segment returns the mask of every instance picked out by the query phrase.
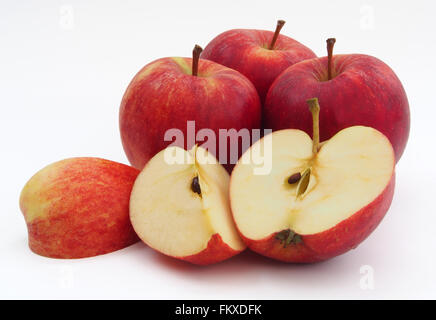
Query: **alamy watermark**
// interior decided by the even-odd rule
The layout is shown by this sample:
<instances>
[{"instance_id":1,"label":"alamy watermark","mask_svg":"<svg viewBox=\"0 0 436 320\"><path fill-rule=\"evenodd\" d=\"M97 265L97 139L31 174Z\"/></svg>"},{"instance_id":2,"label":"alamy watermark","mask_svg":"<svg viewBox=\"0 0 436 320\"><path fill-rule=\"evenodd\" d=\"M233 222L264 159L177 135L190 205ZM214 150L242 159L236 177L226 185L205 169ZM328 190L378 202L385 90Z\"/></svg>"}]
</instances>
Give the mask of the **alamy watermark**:
<instances>
[{"instance_id":1,"label":"alamy watermark","mask_svg":"<svg viewBox=\"0 0 436 320\"><path fill-rule=\"evenodd\" d=\"M360 22L360 29L365 30L371 30L375 29L375 11L373 6L367 4L360 7L360 15L361 13Z\"/></svg>"},{"instance_id":2,"label":"alamy watermark","mask_svg":"<svg viewBox=\"0 0 436 320\"><path fill-rule=\"evenodd\" d=\"M240 151L245 152L244 156L241 162L245 164L251 163L255 165L253 174L258 175L266 175L270 173L272 168L272 142L271 129L252 129L251 131L245 128L239 130L233 129L218 129L218 137L215 131L209 128L202 128L196 132L195 121L187 121L186 136L182 130L175 128L169 129L165 132L164 141L171 143L166 150L164 156L166 163L171 164L182 164L193 160L186 158L186 154L182 149L172 148L168 148L175 146L182 148L186 145L188 151L196 145L215 155L220 164L236 164L240 155ZM197 162L201 164L216 162L215 160L200 154L198 154ZM249 147L259 140L263 133L262 143L257 144L256 148Z\"/></svg>"},{"instance_id":3,"label":"alamy watermark","mask_svg":"<svg viewBox=\"0 0 436 320\"><path fill-rule=\"evenodd\" d=\"M59 266L58 272L59 272L58 282L58 286L63 289L70 289L74 287L75 285L75 273L73 267L69 265L61 265L63 266Z\"/></svg>"},{"instance_id":4,"label":"alamy watermark","mask_svg":"<svg viewBox=\"0 0 436 320\"><path fill-rule=\"evenodd\" d=\"M359 284L361 289L364 290L373 290L374 288L374 269L372 266L368 265L362 265L360 268L360 272L361 276Z\"/></svg>"},{"instance_id":5,"label":"alamy watermark","mask_svg":"<svg viewBox=\"0 0 436 320\"><path fill-rule=\"evenodd\" d=\"M59 25L61 29L68 30L73 30L75 26L75 20L74 9L72 5L61 5L59 9Z\"/></svg>"}]
</instances>

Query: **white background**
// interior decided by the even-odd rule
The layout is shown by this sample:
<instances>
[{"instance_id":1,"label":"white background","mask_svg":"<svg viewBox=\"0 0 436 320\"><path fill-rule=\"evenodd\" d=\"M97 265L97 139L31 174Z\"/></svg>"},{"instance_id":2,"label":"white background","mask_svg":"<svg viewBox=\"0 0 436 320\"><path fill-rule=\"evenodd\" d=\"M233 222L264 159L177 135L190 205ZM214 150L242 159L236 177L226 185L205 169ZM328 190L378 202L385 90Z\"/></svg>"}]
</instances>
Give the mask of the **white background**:
<instances>
[{"instance_id":1,"label":"white background","mask_svg":"<svg viewBox=\"0 0 436 320\"><path fill-rule=\"evenodd\" d=\"M317 298L436 298L436 240L435 173L434 120L436 116L435 93L435 1L274 1L270 0L222 1L10 1L0 3L0 51L1 155L0 292L0 298L135 298L152 299L227 298L286 299ZM190 56L194 43L205 46L215 35L232 28L274 29L277 18L288 20L282 32L309 46L320 56L325 55L325 39L333 36L337 38L335 53L364 53L376 56L391 66L402 81L409 98L412 120L408 146L397 167L397 184L393 203L386 217L376 231L354 251L326 262L310 265L289 265L268 260L249 252L217 265L201 268L164 257L140 243L126 249L99 257L77 260L56 260L37 256L28 249L26 227L18 206L19 193L27 180L38 170L52 162L74 156L96 156L127 163L121 144L118 127L118 108L124 91L134 74L146 63L163 56ZM373 289L361 287L363 266L370 266L374 276Z\"/></svg>"}]
</instances>

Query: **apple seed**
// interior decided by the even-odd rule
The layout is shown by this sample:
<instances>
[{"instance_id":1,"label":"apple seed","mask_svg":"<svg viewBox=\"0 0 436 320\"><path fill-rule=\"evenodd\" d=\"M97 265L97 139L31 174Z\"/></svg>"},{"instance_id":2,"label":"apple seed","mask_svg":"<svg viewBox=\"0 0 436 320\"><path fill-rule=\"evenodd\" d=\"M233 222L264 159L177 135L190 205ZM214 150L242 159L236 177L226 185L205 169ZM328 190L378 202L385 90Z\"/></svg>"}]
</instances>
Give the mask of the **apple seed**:
<instances>
[{"instance_id":1,"label":"apple seed","mask_svg":"<svg viewBox=\"0 0 436 320\"><path fill-rule=\"evenodd\" d=\"M301 174L302 173L298 172L294 174L293 174L288 178L287 182L290 184L294 184L298 182L301 178Z\"/></svg>"},{"instance_id":2,"label":"apple seed","mask_svg":"<svg viewBox=\"0 0 436 320\"><path fill-rule=\"evenodd\" d=\"M301 195L306 191L310 181L311 169L312 168L307 168L303 173L297 187L297 198Z\"/></svg>"},{"instance_id":3,"label":"apple seed","mask_svg":"<svg viewBox=\"0 0 436 320\"><path fill-rule=\"evenodd\" d=\"M199 182L198 176L197 176L193 178L191 185L191 190L195 193L196 193L201 196L201 188Z\"/></svg>"}]
</instances>

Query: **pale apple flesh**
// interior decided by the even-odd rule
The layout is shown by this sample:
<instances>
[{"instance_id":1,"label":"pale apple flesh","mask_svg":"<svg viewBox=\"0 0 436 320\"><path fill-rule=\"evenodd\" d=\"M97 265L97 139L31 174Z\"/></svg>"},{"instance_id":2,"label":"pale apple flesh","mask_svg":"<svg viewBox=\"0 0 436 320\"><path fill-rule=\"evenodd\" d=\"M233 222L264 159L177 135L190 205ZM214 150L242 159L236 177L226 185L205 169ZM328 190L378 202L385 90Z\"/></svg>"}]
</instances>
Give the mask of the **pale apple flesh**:
<instances>
[{"instance_id":1,"label":"pale apple flesh","mask_svg":"<svg viewBox=\"0 0 436 320\"><path fill-rule=\"evenodd\" d=\"M152 158L138 177L132 191L130 203L130 216L132 224L136 232L145 243L163 254L185 260L197 264L210 264L226 259L242 251L245 247L233 224L228 197L229 175L211 154L199 147L195 147L189 152L177 147L170 147L163 150ZM167 162L165 154L179 154L183 160L179 163ZM194 177L198 179L201 193L194 192L192 186Z\"/></svg>"},{"instance_id":2,"label":"pale apple flesh","mask_svg":"<svg viewBox=\"0 0 436 320\"><path fill-rule=\"evenodd\" d=\"M370 127L354 126L343 130L324 143L317 154L313 154L313 143L310 137L303 131L291 129L277 131L271 134L272 149L272 171L267 175L252 175L257 162L252 156L258 154L256 149L265 150L265 138L259 141L241 157L232 174L230 191L231 207L238 230L250 248L262 254L280 260L292 262L313 262L323 260L343 253L356 246L368 236L381 220L389 207L393 195L395 158L390 142L382 133ZM299 183L289 184L288 179L292 174L304 172L309 167L311 171L309 182L304 192L297 196L297 192Z\"/></svg>"}]
</instances>

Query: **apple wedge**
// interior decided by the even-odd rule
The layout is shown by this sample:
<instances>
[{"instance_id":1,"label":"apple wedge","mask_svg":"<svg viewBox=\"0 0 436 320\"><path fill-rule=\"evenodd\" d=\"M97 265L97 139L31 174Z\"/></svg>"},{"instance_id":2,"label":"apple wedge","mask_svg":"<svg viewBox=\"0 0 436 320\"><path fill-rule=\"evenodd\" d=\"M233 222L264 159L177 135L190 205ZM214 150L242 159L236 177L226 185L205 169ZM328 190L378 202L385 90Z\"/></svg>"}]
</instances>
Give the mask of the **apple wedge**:
<instances>
[{"instance_id":1,"label":"apple wedge","mask_svg":"<svg viewBox=\"0 0 436 320\"><path fill-rule=\"evenodd\" d=\"M29 238L28 239L30 249L37 254L48 257L63 259L75 259L95 256L115 251L131 245L139 240L133 229L129 219L129 201L132 188L139 171L132 167L112 161L98 158L84 157L77 157L56 162L38 171L26 184L21 193L19 203L27 225Z\"/></svg>"},{"instance_id":2,"label":"apple wedge","mask_svg":"<svg viewBox=\"0 0 436 320\"><path fill-rule=\"evenodd\" d=\"M196 146L188 152L180 147L169 147L156 154L147 164L136 180L132 192L130 202L130 218L135 231L142 240L150 247L166 255L184 260L199 265L205 265L218 262L231 257L245 249L245 245L240 238L232 220L228 195L229 183L229 174L217 161L215 157L202 148Z\"/></svg>"},{"instance_id":3,"label":"apple wedge","mask_svg":"<svg viewBox=\"0 0 436 320\"><path fill-rule=\"evenodd\" d=\"M276 131L260 140L244 153L232 173L230 185L230 201L234 220L241 235L248 247L258 253L281 261L303 263L320 261L342 254L358 245L375 229L389 208L393 196L395 176L394 172L395 160L393 148L386 136L373 128L361 126L354 126L342 130L320 146L318 122L319 112L318 99L308 100L313 117L313 140L303 131L292 129ZM262 175L252 174L259 162L255 155L272 150L268 156L272 159L270 173ZM272 143L271 148L266 147L266 143Z\"/></svg>"}]
</instances>

